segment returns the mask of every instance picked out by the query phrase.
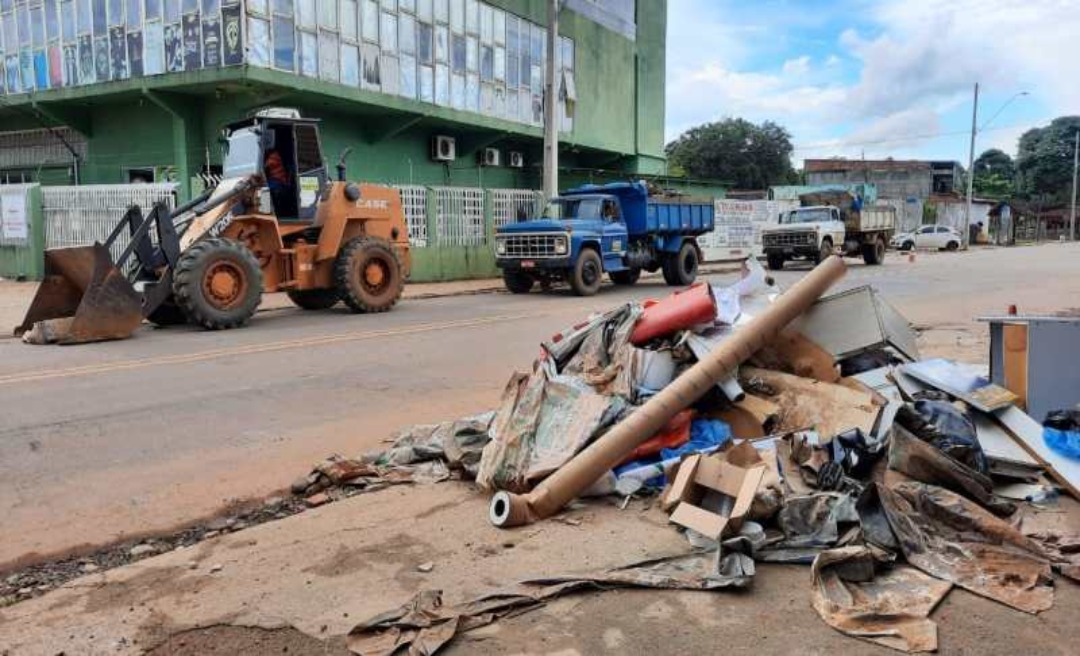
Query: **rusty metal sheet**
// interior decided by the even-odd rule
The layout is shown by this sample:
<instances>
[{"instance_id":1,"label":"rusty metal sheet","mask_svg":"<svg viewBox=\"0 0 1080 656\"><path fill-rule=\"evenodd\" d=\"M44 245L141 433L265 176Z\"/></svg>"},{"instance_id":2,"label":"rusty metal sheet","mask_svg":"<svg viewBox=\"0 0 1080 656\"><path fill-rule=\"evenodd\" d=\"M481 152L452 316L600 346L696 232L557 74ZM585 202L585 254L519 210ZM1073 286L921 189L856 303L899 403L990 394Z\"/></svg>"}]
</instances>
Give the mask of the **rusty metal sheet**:
<instances>
[{"instance_id":1,"label":"rusty metal sheet","mask_svg":"<svg viewBox=\"0 0 1080 656\"><path fill-rule=\"evenodd\" d=\"M881 501L904 556L908 563L935 577L952 582L972 592L1020 610L1034 614L1050 608L1053 602L1050 555L1036 542L1020 533L1015 527L959 495L940 487L912 481L879 486Z\"/></svg>"},{"instance_id":2,"label":"rusty metal sheet","mask_svg":"<svg viewBox=\"0 0 1080 656\"><path fill-rule=\"evenodd\" d=\"M898 650L910 652L930 652L937 650L937 626L928 616L952 587L951 583L934 578L908 566L879 567L870 548L861 545L825 551L814 560L812 571L814 588L812 604L825 623L840 632Z\"/></svg>"}]
</instances>

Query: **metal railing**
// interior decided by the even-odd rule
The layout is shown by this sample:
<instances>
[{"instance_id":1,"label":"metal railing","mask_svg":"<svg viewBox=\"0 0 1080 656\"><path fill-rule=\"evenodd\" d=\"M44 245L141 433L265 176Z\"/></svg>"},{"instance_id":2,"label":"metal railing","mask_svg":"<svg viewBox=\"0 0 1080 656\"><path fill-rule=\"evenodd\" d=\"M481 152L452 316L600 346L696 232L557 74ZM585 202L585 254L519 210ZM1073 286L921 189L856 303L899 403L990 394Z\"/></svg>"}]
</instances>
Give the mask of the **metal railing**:
<instances>
[{"instance_id":1,"label":"metal railing","mask_svg":"<svg viewBox=\"0 0 1080 656\"><path fill-rule=\"evenodd\" d=\"M407 224L410 242L413 246L422 247L428 245L427 224L427 187L412 185L395 186L400 193L404 213Z\"/></svg>"},{"instance_id":2,"label":"metal railing","mask_svg":"<svg viewBox=\"0 0 1080 656\"><path fill-rule=\"evenodd\" d=\"M530 190L516 189L491 189L492 209L495 228L524 218L535 218L542 211L543 199L542 192Z\"/></svg>"},{"instance_id":3,"label":"metal railing","mask_svg":"<svg viewBox=\"0 0 1080 656\"><path fill-rule=\"evenodd\" d=\"M437 245L462 246L482 245L487 242L484 211L484 190L479 188L449 187L434 187L429 191L435 195L436 223L438 231Z\"/></svg>"}]
</instances>

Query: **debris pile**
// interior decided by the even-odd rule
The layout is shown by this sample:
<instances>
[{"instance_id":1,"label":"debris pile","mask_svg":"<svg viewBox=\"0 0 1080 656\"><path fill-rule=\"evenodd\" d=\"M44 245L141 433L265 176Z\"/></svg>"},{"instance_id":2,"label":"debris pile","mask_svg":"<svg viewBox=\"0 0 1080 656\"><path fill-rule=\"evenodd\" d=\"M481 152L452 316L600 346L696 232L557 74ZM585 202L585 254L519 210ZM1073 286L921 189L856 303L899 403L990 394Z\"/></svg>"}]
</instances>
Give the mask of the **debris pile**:
<instances>
[{"instance_id":1,"label":"debris pile","mask_svg":"<svg viewBox=\"0 0 1080 656\"><path fill-rule=\"evenodd\" d=\"M333 459L318 466L300 492L308 495L332 485L378 486L404 481L474 478L479 489L493 494L489 518L496 526L511 527L551 517L576 496L660 496L656 508L687 535L690 553L613 571L526 582L514 589L453 606L442 606L439 592L425 591L408 604L355 627L348 640L358 654L391 654L405 648L433 653L457 634L574 591L629 586L712 590L750 585L761 562L809 564L812 607L837 631L905 652L935 651L938 631L929 615L954 585L1033 615L1053 605L1053 572L1075 579L1080 568L1080 540L1073 536L1024 530L1027 514L1055 498L1057 486L1077 496L1076 461L1044 444L1043 428L1017 407L1018 397L972 367L941 359L921 360L910 324L869 286L822 297L844 268L833 258L783 293L753 259L746 262L741 281L725 289L700 285L658 302L632 303L592 317L545 342L530 374L513 374L494 413L407 431L386 452L352 461ZM1056 426L1074 428L1063 415Z\"/></svg>"}]
</instances>

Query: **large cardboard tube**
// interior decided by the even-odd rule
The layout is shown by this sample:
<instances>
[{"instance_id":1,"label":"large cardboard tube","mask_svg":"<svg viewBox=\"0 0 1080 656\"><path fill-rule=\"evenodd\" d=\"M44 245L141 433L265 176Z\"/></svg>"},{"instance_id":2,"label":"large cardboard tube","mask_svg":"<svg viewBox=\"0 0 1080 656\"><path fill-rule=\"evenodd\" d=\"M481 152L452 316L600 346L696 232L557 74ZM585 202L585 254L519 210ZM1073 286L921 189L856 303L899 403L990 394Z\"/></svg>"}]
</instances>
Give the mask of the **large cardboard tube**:
<instances>
[{"instance_id":1,"label":"large cardboard tube","mask_svg":"<svg viewBox=\"0 0 1080 656\"><path fill-rule=\"evenodd\" d=\"M501 527L519 526L553 515L617 464L636 447L654 434L678 412L688 407L719 382L730 376L738 366L760 348L775 338L783 328L804 312L834 283L844 275L846 268L840 256L831 256L776 299L767 310L739 330L628 417L579 453L530 492L523 495L500 492L493 497L489 516L494 525Z\"/></svg>"}]
</instances>

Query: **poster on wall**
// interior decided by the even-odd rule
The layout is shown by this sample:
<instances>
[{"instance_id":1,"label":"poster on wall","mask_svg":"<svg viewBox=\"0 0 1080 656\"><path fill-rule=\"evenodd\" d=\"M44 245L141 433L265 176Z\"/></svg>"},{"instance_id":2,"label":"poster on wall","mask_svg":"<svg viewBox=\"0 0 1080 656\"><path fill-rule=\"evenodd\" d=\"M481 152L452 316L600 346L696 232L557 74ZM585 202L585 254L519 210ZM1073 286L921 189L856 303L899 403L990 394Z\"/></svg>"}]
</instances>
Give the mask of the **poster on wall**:
<instances>
[{"instance_id":1,"label":"poster on wall","mask_svg":"<svg viewBox=\"0 0 1080 656\"><path fill-rule=\"evenodd\" d=\"M221 67L221 24L217 16L213 16L202 21L203 61L204 67Z\"/></svg>"},{"instance_id":2,"label":"poster on wall","mask_svg":"<svg viewBox=\"0 0 1080 656\"><path fill-rule=\"evenodd\" d=\"M44 50L38 50L33 53L33 66L35 73L35 83L38 90L49 88L49 84L47 58L46 54Z\"/></svg>"},{"instance_id":3,"label":"poster on wall","mask_svg":"<svg viewBox=\"0 0 1080 656\"><path fill-rule=\"evenodd\" d=\"M95 37L94 42L96 79L103 82L109 80L109 40L106 35L101 37Z\"/></svg>"},{"instance_id":4,"label":"poster on wall","mask_svg":"<svg viewBox=\"0 0 1080 656\"><path fill-rule=\"evenodd\" d=\"M64 81L63 57L61 48L58 44L49 46L48 51L49 70L50 86L54 88L63 87Z\"/></svg>"},{"instance_id":5,"label":"poster on wall","mask_svg":"<svg viewBox=\"0 0 1080 656\"><path fill-rule=\"evenodd\" d=\"M109 35L110 50L111 80L117 80L125 79L130 76L127 65L126 48L125 28L118 26L110 28L110 37Z\"/></svg>"},{"instance_id":6,"label":"poster on wall","mask_svg":"<svg viewBox=\"0 0 1080 656\"><path fill-rule=\"evenodd\" d=\"M129 73L131 77L142 77L144 73L143 46L143 36L141 31L135 30L127 33L128 57Z\"/></svg>"},{"instance_id":7,"label":"poster on wall","mask_svg":"<svg viewBox=\"0 0 1080 656\"><path fill-rule=\"evenodd\" d=\"M183 17L183 42L184 64L185 70L195 70L201 67L202 60L201 53L200 24L198 14L188 14Z\"/></svg>"},{"instance_id":8,"label":"poster on wall","mask_svg":"<svg viewBox=\"0 0 1080 656\"><path fill-rule=\"evenodd\" d=\"M86 84L94 82L96 78L96 71L94 61L94 55L92 39L89 35L81 35L78 40L79 74L79 80L80 84Z\"/></svg>"},{"instance_id":9,"label":"poster on wall","mask_svg":"<svg viewBox=\"0 0 1080 656\"><path fill-rule=\"evenodd\" d=\"M25 240L29 237L28 232L26 192L20 189L9 189L0 193L0 234L4 239L17 240Z\"/></svg>"},{"instance_id":10,"label":"poster on wall","mask_svg":"<svg viewBox=\"0 0 1080 656\"><path fill-rule=\"evenodd\" d=\"M239 5L227 6L222 9L222 63L226 66L238 65L243 63L242 13Z\"/></svg>"},{"instance_id":11,"label":"poster on wall","mask_svg":"<svg viewBox=\"0 0 1080 656\"><path fill-rule=\"evenodd\" d=\"M66 86L74 86L79 84L78 74L79 70L78 54L76 44L64 45L62 54L63 62L63 84Z\"/></svg>"},{"instance_id":12,"label":"poster on wall","mask_svg":"<svg viewBox=\"0 0 1080 656\"><path fill-rule=\"evenodd\" d=\"M144 50L143 73L148 76L163 73L165 65L163 27L160 21L146 22L144 34Z\"/></svg>"},{"instance_id":13,"label":"poster on wall","mask_svg":"<svg viewBox=\"0 0 1080 656\"><path fill-rule=\"evenodd\" d=\"M165 26L164 33L166 68L167 72L179 72L184 70L184 61L183 34L181 24L176 23Z\"/></svg>"}]
</instances>

